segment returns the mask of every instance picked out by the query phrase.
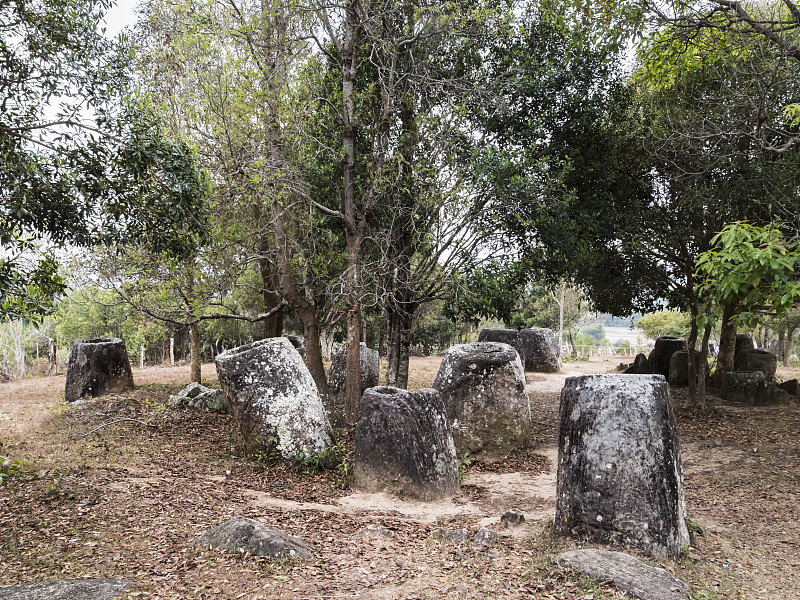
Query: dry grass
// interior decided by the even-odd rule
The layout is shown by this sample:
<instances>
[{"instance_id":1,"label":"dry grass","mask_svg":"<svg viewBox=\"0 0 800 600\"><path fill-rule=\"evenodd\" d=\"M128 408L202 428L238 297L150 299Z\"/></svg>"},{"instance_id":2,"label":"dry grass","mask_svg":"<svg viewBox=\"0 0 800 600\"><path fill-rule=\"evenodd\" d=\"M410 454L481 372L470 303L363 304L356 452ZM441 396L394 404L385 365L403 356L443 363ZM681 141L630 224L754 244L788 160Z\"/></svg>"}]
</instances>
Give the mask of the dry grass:
<instances>
[{"instance_id":1,"label":"dry grass","mask_svg":"<svg viewBox=\"0 0 800 600\"><path fill-rule=\"evenodd\" d=\"M196 599L315 598L593 598L597 600L622 597L607 585L588 580L553 566L552 556L577 544L553 539L549 531L554 498L541 495L552 489L558 393L566 375L614 370L615 362L567 363L560 375L528 374L535 421L534 451L489 468L471 467L471 478L452 503L434 506L375 503L361 507L342 498L341 479L336 472L305 474L281 465L241 456L236 430L228 416L169 409L165 399L189 381L187 367L134 369L137 390L71 407L62 405L64 377L34 379L0 385L0 435L5 453L23 462L23 471L0 487L0 585L59 577L128 577L137 582L126 598ZM705 528L688 554L676 565L666 565L708 598L769 600L800 597L797 567L800 563L800 453L797 439L800 411L794 403L771 408L719 407L704 416L678 411L686 470L686 491L690 517ZM277 525L315 545L315 557L302 562L269 562L259 558L190 547L190 542L202 531L240 513ZM445 544L435 534L436 527L496 527L500 512L515 505L523 505L530 520L520 529L502 531L499 545L484 553L469 544ZM410 388L430 387L441 358L412 359ZM357 534L370 523L380 523L396 531L394 539L371 541ZM92 429L120 418L135 418L89 433ZM213 366L204 364L203 375L211 381Z\"/></svg>"}]
</instances>

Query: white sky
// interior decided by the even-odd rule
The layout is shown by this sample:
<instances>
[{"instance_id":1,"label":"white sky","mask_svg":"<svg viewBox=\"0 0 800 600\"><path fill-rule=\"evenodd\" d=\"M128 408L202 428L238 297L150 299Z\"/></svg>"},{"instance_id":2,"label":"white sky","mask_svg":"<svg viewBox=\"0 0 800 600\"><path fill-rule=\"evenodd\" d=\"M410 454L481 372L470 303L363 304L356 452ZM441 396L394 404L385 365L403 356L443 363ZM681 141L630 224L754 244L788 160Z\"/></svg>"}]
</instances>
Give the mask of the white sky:
<instances>
[{"instance_id":1,"label":"white sky","mask_svg":"<svg viewBox=\"0 0 800 600\"><path fill-rule=\"evenodd\" d=\"M134 24L136 20L135 10L139 0L117 0L114 6L105 15L106 37L114 37L123 29Z\"/></svg>"}]
</instances>

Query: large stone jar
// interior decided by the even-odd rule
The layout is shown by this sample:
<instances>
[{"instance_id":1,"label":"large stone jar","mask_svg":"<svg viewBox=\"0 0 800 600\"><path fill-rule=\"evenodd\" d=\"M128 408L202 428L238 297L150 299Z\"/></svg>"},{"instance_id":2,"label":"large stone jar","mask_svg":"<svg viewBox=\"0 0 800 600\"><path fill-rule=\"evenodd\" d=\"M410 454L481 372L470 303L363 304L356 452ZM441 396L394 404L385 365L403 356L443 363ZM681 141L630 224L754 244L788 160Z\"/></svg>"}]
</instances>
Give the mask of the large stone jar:
<instances>
[{"instance_id":1,"label":"large stone jar","mask_svg":"<svg viewBox=\"0 0 800 600\"><path fill-rule=\"evenodd\" d=\"M470 344L457 345L450 348L443 360L432 387L441 393L457 453L486 453L488 457L505 456L508 452L529 446L531 431L531 410L526 389L525 376L519 356L513 347L505 343L479 342Z\"/></svg>"},{"instance_id":2,"label":"large stone jar","mask_svg":"<svg viewBox=\"0 0 800 600\"><path fill-rule=\"evenodd\" d=\"M553 330L545 328L527 328L519 331L519 341L523 349L525 371L542 372L558 372L561 367L560 345Z\"/></svg>"},{"instance_id":3,"label":"large stone jar","mask_svg":"<svg viewBox=\"0 0 800 600\"><path fill-rule=\"evenodd\" d=\"M676 560L683 546L688 545L682 469L677 429L667 382L660 375L594 375L568 378L561 393L556 513L554 525L554 533L599 544L611 544L639 550Z\"/></svg>"},{"instance_id":4,"label":"large stone jar","mask_svg":"<svg viewBox=\"0 0 800 600\"><path fill-rule=\"evenodd\" d=\"M656 339L654 347L648 358L651 373L655 374L659 374L669 379L669 369L672 356L675 352L686 349L686 340L683 338L667 336L661 336Z\"/></svg>"},{"instance_id":5,"label":"large stone jar","mask_svg":"<svg viewBox=\"0 0 800 600\"><path fill-rule=\"evenodd\" d=\"M65 398L67 402L73 402L84 397L97 397L111 392L124 390L133 387L132 372L127 351L123 340L119 338L95 338L77 340L74 344L68 360L65 390Z\"/></svg>"},{"instance_id":6,"label":"large stone jar","mask_svg":"<svg viewBox=\"0 0 800 600\"><path fill-rule=\"evenodd\" d=\"M330 428L322 401L312 377L298 352L285 337L261 340L220 353L215 359L220 385L227 396L232 414L240 429L247 452L264 451L274 447L288 460L300 455L324 451L331 443L329 432Z\"/></svg>"},{"instance_id":7,"label":"large stone jar","mask_svg":"<svg viewBox=\"0 0 800 600\"><path fill-rule=\"evenodd\" d=\"M354 486L358 489L371 492L387 492L402 498L430 501L450 497L457 492L459 485L457 459L452 437L439 392L433 389L425 389L412 392L393 387L375 387L365 391L361 399L355 435Z\"/></svg>"}]
</instances>

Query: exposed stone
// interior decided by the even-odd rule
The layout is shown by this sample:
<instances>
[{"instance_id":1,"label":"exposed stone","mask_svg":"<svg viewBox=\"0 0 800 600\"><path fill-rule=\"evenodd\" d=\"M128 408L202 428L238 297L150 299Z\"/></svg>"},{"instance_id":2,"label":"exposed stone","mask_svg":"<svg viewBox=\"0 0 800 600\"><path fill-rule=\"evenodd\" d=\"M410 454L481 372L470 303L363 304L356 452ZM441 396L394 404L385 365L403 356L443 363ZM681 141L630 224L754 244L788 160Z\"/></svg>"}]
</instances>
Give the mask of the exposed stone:
<instances>
[{"instance_id":1,"label":"exposed stone","mask_svg":"<svg viewBox=\"0 0 800 600\"><path fill-rule=\"evenodd\" d=\"M342 345L335 352L328 374L328 384L330 395L329 411L338 413L344 411L343 396L345 390L346 374L346 346ZM361 341L360 346L361 388L360 394L363 394L366 389L378 386L380 371L379 355L376 350L368 348L365 343Z\"/></svg>"},{"instance_id":2,"label":"exposed stone","mask_svg":"<svg viewBox=\"0 0 800 600\"><path fill-rule=\"evenodd\" d=\"M560 346L552 329L542 328L527 328L520 331L518 335L525 359L524 367L526 371L541 372L558 372L561 367Z\"/></svg>"},{"instance_id":3,"label":"exposed stone","mask_svg":"<svg viewBox=\"0 0 800 600\"><path fill-rule=\"evenodd\" d=\"M474 454L484 452L488 457L503 456L510 451L526 447L529 443L531 431L531 414L522 364L516 350L508 344L489 342L475 343L452 346L443 359L432 387L440 392L451 428L456 451L459 456L466 452Z\"/></svg>"},{"instance_id":4,"label":"exposed stone","mask_svg":"<svg viewBox=\"0 0 800 600\"><path fill-rule=\"evenodd\" d=\"M507 527L510 526L516 527L521 525L525 522L525 518L523 513L518 509L510 509L504 513L501 517L501 524Z\"/></svg>"},{"instance_id":5,"label":"exposed stone","mask_svg":"<svg viewBox=\"0 0 800 600\"><path fill-rule=\"evenodd\" d=\"M0 588L0 600L112 600L122 597L126 589L132 585L132 581L111 579L70 579L66 580L55 580L40 582L19 584Z\"/></svg>"},{"instance_id":6,"label":"exposed stone","mask_svg":"<svg viewBox=\"0 0 800 600\"><path fill-rule=\"evenodd\" d=\"M473 538L473 543L478 550L485 550L495 545L499 538L497 533L486 528L480 528Z\"/></svg>"},{"instance_id":7,"label":"exposed stone","mask_svg":"<svg viewBox=\"0 0 800 600\"><path fill-rule=\"evenodd\" d=\"M774 380L777 368L777 355L766 350L760 349L753 349L749 350L743 350L737 354L735 361L735 371L740 372L752 372L761 371L764 375L765 379L769 381Z\"/></svg>"},{"instance_id":8,"label":"exposed stone","mask_svg":"<svg viewBox=\"0 0 800 600\"><path fill-rule=\"evenodd\" d=\"M479 342L493 342L502 343L510 345L516 349L519 355L523 366L525 365L525 358L523 345L519 337L519 331L515 329L504 329L484 328L480 330L477 340Z\"/></svg>"},{"instance_id":9,"label":"exposed stone","mask_svg":"<svg viewBox=\"0 0 800 600\"><path fill-rule=\"evenodd\" d=\"M553 531L558 535L570 536L596 543L609 544L638 549L675 560L679 557L681 546L689 544L684 498L683 477L677 429L668 385L662 376L654 375L595 375L568 378L561 394L556 513Z\"/></svg>"},{"instance_id":10,"label":"exposed stone","mask_svg":"<svg viewBox=\"0 0 800 600\"><path fill-rule=\"evenodd\" d=\"M680 350L673 353L670 360L668 381L671 386L688 386L689 382L688 369L688 350ZM702 359L702 351L696 349L695 354L695 364L699 366Z\"/></svg>"},{"instance_id":11,"label":"exposed stone","mask_svg":"<svg viewBox=\"0 0 800 600\"><path fill-rule=\"evenodd\" d=\"M133 378L127 351L123 340L119 338L94 338L77 340L74 344L68 360L65 390L65 398L67 402L74 402L83 397L95 397L133 387Z\"/></svg>"},{"instance_id":12,"label":"exposed stone","mask_svg":"<svg viewBox=\"0 0 800 600\"><path fill-rule=\"evenodd\" d=\"M682 338L667 336L661 336L656 339L653 351L652 351L648 359L651 374L659 374L668 379L669 376L670 361L673 353L685 349L686 340Z\"/></svg>"},{"instance_id":13,"label":"exposed stone","mask_svg":"<svg viewBox=\"0 0 800 600\"><path fill-rule=\"evenodd\" d=\"M293 346L298 352L303 359L305 359L306 353L304 337L292 335L288 335L284 337L286 337Z\"/></svg>"},{"instance_id":14,"label":"exposed stone","mask_svg":"<svg viewBox=\"0 0 800 600\"><path fill-rule=\"evenodd\" d=\"M380 540L393 539L396 537L396 533L392 530L385 526L380 524L370 524L365 527L357 531L353 536L361 539Z\"/></svg>"},{"instance_id":15,"label":"exposed stone","mask_svg":"<svg viewBox=\"0 0 800 600\"><path fill-rule=\"evenodd\" d=\"M720 396L728 401L757 405L766 404L772 402L774 398L774 382L767 382L762 371L754 372L729 372L719 374L716 379L718 383Z\"/></svg>"},{"instance_id":16,"label":"exposed stone","mask_svg":"<svg viewBox=\"0 0 800 600\"><path fill-rule=\"evenodd\" d=\"M625 370L623 374L651 374L650 365L647 357L644 353L639 353L635 358L634 363Z\"/></svg>"},{"instance_id":17,"label":"exposed stone","mask_svg":"<svg viewBox=\"0 0 800 600\"><path fill-rule=\"evenodd\" d=\"M741 352L756 349L755 341L752 335L748 334L737 334L735 339L734 360L734 364L736 360Z\"/></svg>"},{"instance_id":18,"label":"exposed stone","mask_svg":"<svg viewBox=\"0 0 800 600\"><path fill-rule=\"evenodd\" d=\"M367 491L385 491L401 497L428 501L450 497L459 489L458 468L454 444L440 394L435 389L425 389L412 392L392 387L375 387L366 390L360 401L358 421L356 427L353 477L355 487Z\"/></svg>"},{"instance_id":19,"label":"exposed stone","mask_svg":"<svg viewBox=\"0 0 800 600\"><path fill-rule=\"evenodd\" d=\"M465 528L460 528L454 530L448 531L443 535L444 540L449 542L456 543L463 543L467 541L469 534L469 530Z\"/></svg>"},{"instance_id":20,"label":"exposed stone","mask_svg":"<svg viewBox=\"0 0 800 600\"><path fill-rule=\"evenodd\" d=\"M796 397L800 395L800 386L797 379L792 379L781 383L776 386L782 390L791 395Z\"/></svg>"},{"instance_id":21,"label":"exposed stone","mask_svg":"<svg viewBox=\"0 0 800 600\"><path fill-rule=\"evenodd\" d=\"M650 566L639 560L624 553L601 550L588 549L567 552L560 555L556 560L559 565L571 568L594 578L604 580L613 580L612 586L640 600L686 600L691 591L686 583L676 578L664 569Z\"/></svg>"},{"instance_id":22,"label":"exposed stone","mask_svg":"<svg viewBox=\"0 0 800 600\"><path fill-rule=\"evenodd\" d=\"M237 516L222 524L201 534L192 545L197 546L209 546L231 551L238 551L243 550L254 555L276 558L289 558L310 556L313 551L312 547L300 539L292 536L279 529L268 526L258 521L241 516Z\"/></svg>"},{"instance_id":23,"label":"exposed stone","mask_svg":"<svg viewBox=\"0 0 800 600\"><path fill-rule=\"evenodd\" d=\"M324 451L330 444L329 426L323 405L312 377L299 354L285 337L261 340L221 353L214 359L220 384L228 399L232 414L242 433L246 451L251 452L277 447L283 457L292 459L301 453L310 454Z\"/></svg>"},{"instance_id":24,"label":"exposed stone","mask_svg":"<svg viewBox=\"0 0 800 600\"><path fill-rule=\"evenodd\" d=\"M222 390L216 390L202 385L196 382L192 382L177 394L169 397L168 405L175 406L184 406L188 408L195 409L206 410L214 412L225 413L229 412L229 406L227 398L225 394Z\"/></svg>"}]
</instances>

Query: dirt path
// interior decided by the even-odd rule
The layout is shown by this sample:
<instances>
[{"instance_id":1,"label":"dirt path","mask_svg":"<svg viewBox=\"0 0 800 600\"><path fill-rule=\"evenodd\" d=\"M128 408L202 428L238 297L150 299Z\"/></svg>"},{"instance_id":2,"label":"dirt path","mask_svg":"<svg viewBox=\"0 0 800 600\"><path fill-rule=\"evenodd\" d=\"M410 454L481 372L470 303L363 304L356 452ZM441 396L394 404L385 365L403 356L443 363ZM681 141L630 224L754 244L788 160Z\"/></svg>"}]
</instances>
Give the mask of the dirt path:
<instances>
[{"instance_id":1,"label":"dirt path","mask_svg":"<svg viewBox=\"0 0 800 600\"><path fill-rule=\"evenodd\" d=\"M62 405L64 376L0 384L0 453L23 462L22 471L0 487L0 585L58 577L129 577L137 581L127 598L193 599L208 598L528 598L621 598L607 586L579 578L552 565L550 557L577 544L552 538L549 532L555 504L555 472L558 399L565 376L613 371L619 361L566 363L560 374L527 374L534 421L533 450L493 465L470 465L460 494L445 503L410 503L381 494L364 494L341 489L342 478L335 472L308 474L241 456L236 430L228 416L167 409L165 399L188 382L188 367L134 369L137 390L68 408ZM800 597L800 452L796 433L800 430L800 411L796 404L759 408L722 406L706 416L678 412L690 518L705 530L678 565L664 565L690 583L703 599L769 600ZM205 529L239 513L274 524L315 544L316 558L302 563L271 563L256 558L189 548L189 542ZM502 536L499 545L484 553L467 544L440 542L438 528L492 528ZM411 388L429 387L442 359L433 357L412 360ZM508 508L520 508L527 518L520 529L500 529L499 517ZM378 523L395 532L390 538L375 538L365 527ZM86 435L89 431L120 416L154 425L150 428L129 420ZM210 378L214 367L204 364L203 375Z\"/></svg>"}]
</instances>

